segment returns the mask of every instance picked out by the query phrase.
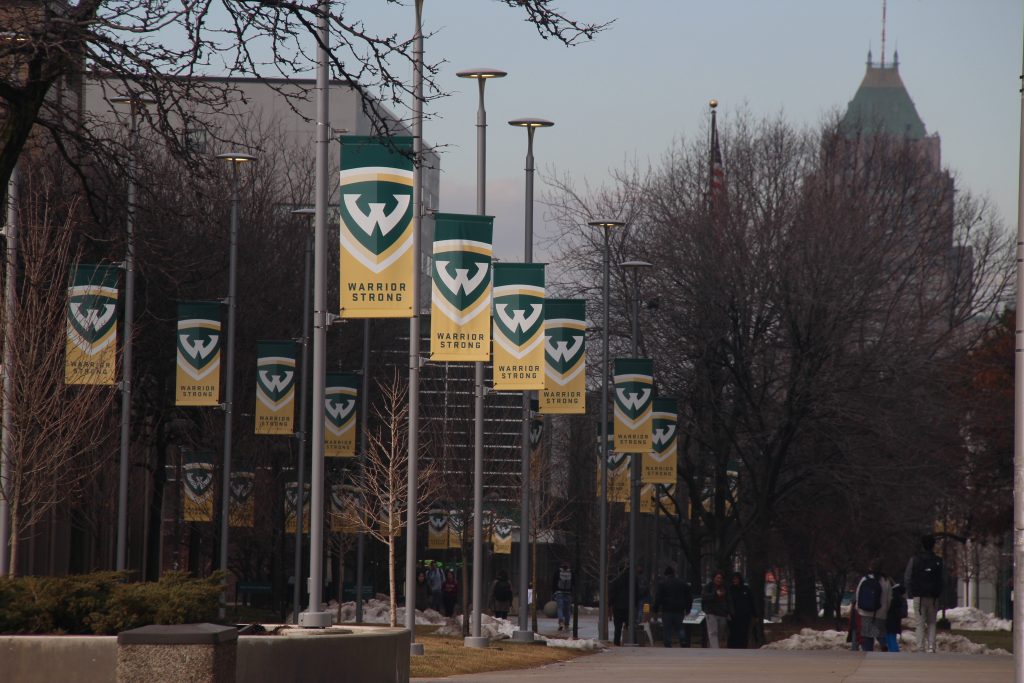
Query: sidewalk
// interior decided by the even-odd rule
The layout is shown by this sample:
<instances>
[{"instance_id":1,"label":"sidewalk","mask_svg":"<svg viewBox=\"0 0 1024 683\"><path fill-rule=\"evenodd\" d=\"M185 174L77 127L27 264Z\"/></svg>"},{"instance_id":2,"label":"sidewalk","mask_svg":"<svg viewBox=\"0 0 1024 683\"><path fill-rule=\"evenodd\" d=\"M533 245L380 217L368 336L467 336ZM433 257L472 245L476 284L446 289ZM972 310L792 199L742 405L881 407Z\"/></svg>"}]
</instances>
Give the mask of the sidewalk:
<instances>
[{"instance_id":1,"label":"sidewalk","mask_svg":"<svg viewBox=\"0 0 1024 683\"><path fill-rule=\"evenodd\" d=\"M713 650L648 647L644 648L615 648L593 655L537 669L517 670L456 676L444 679L412 679L420 683L455 681L482 683L525 683L549 681L553 683L621 683L625 681L652 682L720 683L738 681L769 683L1007 683L1013 681L1014 661L1012 657L979 655L826 651Z\"/></svg>"}]
</instances>

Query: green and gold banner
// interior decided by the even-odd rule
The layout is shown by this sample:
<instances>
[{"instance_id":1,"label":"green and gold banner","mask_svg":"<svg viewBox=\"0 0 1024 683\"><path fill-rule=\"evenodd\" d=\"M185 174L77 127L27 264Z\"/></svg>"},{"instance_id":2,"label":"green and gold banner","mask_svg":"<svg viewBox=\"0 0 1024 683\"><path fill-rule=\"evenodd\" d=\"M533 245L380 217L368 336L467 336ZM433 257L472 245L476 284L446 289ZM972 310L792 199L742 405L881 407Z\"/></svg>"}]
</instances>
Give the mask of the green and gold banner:
<instances>
[{"instance_id":1,"label":"green and gold banner","mask_svg":"<svg viewBox=\"0 0 1024 683\"><path fill-rule=\"evenodd\" d=\"M444 510L438 509L431 509L428 513L428 533L427 550L446 550L449 546L449 526L448 514Z\"/></svg>"},{"instance_id":2,"label":"green and gold banner","mask_svg":"<svg viewBox=\"0 0 1024 683\"><path fill-rule=\"evenodd\" d=\"M631 455L624 453L609 453L607 461L608 465L608 501L613 502L628 502L630 498L630 471ZM600 497L600 478L598 484L598 494Z\"/></svg>"},{"instance_id":3,"label":"green and gold banner","mask_svg":"<svg viewBox=\"0 0 1024 683\"><path fill-rule=\"evenodd\" d=\"M221 306L219 302L194 301L178 303L176 382L176 406L217 406L220 402Z\"/></svg>"},{"instance_id":4,"label":"green and gold banner","mask_svg":"<svg viewBox=\"0 0 1024 683\"><path fill-rule=\"evenodd\" d=\"M233 527L254 527L255 508L254 503L255 472L250 469L242 469L231 473L230 490L231 505L229 513L229 524Z\"/></svg>"},{"instance_id":5,"label":"green and gold banner","mask_svg":"<svg viewBox=\"0 0 1024 683\"><path fill-rule=\"evenodd\" d=\"M295 533L296 529L296 520L298 485L295 481L285 482L284 510L285 516L285 529L287 533ZM310 527L310 484L305 483L303 487L302 499L303 505L303 533L309 533Z\"/></svg>"},{"instance_id":6,"label":"green and gold banner","mask_svg":"<svg viewBox=\"0 0 1024 683\"><path fill-rule=\"evenodd\" d=\"M462 538L465 527L465 519L460 512L453 510L448 513L448 537L449 548L457 549L462 547Z\"/></svg>"},{"instance_id":7,"label":"green and gold banner","mask_svg":"<svg viewBox=\"0 0 1024 683\"><path fill-rule=\"evenodd\" d=\"M586 301L581 299L550 299L545 302L545 389L539 393L539 411L549 414L582 414L586 412L585 400L586 388L585 357Z\"/></svg>"},{"instance_id":8,"label":"green and gold banner","mask_svg":"<svg viewBox=\"0 0 1024 683\"><path fill-rule=\"evenodd\" d=\"M65 377L66 384L112 385L116 383L116 375L119 268L111 265L95 265L79 264L72 267L69 274L68 290Z\"/></svg>"},{"instance_id":9,"label":"green and gold banner","mask_svg":"<svg viewBox=\"0 0 1024 683\"><path fill-rule=\"evenodd\" d=\"M678 517L678 510L675 498L676 484L670 485L663 485L657 486L656 500L660 501L660 507L657 511L661 514L665 514L669 517Z\"/></svg>"},{"instance_id":10,"label":"green and gold banner","mask_svg":"<svg viewBox=\"0 0 1024 683\"><path fill-rule=\"evenodd\" d=\"M325 410L324 414L325 424L325 457L354 457L356 453L356 404L360 379L358 375L349 373L327 373L325 388Z\"/></svg>"},{"instance_id":11,"label":"green and gold banner","mask_svg":"<svg viewBox=\"0 0 1024 683\"><path fill-rule=\"evenodd\" d=\"M296 370L296 343L291 341L257 341L257 364L255 434L282 435L292 435L295 431L294 419L295 389L297 375Z\"/></svg>"},{"instance_id":12,"label":"green and gold banner","mask_svg":"<svg viewBox=\"0 0 1024 683\"><path fill-rule=\"evenodd\" d=\"M498 391L518 391L539 390L544 388L544 264L519 264L497 263L494 267L493 296L494 304L493 327L493 388Z\"/></svg>"},{"instance_id":13,"label":"green and gold banner","mask_svg":"<svg viewBox=\"0 0 1024 683\"><path fill-rule=\"evenodd\" d=\"M413 237L416 226L413 214L413 166L411 137L380 138L359 136L343 136L340 173L340 311L343 318L409 318L413 312Z\"/></svg>"},{"instance_id":14,"label":"green and gold banner","mask_svg":"<svg viewBox=\"0 0 1024 683\"><path fill-rule=\"evenodd\" d=\"M615 451L623 453L647 453L652 449L651 420L653 397L653 361L649 359L614 359L614 389Z\"/></svg>"},{"instance_id":15,"label":"green and gold banner","mask_svg":"<svg viewBox=\"0 0 1024 683\"><path fill-rule=\"evenodd\" d=\"M652 438L653 450L643 455L641 480L645 483L658 484L675 484L677 480L677 451L676 440L677 418L677 401L671 398L657 398L653 400L652 421Z\"/></svg>"},{"instance_id":16,"label":"green and gold banner","mask_svg":"<svg viewBox=\"0 0 1024 683\"><path fill-rule=\"evenodd\" d=\"M655 509L655 496L656 494L654 489L656 485L652 484L642 485L639 495L639 503L640 501L639 512L642 514L653 514ZM624 511L631 512L631 498L627 496Z\"/></svg>"},{"instance_id":17,"label":"green and gold banner","mask_svg":"<svg viewBox=\"0 0 1024 683\"><path fill-rule=\"evenodd\" d=\"M340 481L330 483L330 517L329 528L333 533L351 534L360 532L362 528L359 522L360 507L359 494L355 487Z\"/></svg>"},{"instance_id":18,"label":"green and gold banner","mask_svg":"<svg viewBox=\"0 0 1024 683\"><path fill-rule=\"evenodd\" d=\"M214 474L213 453L204 451L202 452L184 452L185 461L182 465L183 493L183 522L213 522L214 502Z\"/></svg>"},{"instance_id":19,"label":"green and gold banner","mask_svg":"<svg viewBox=\"0 0 1024 683\"><path fill-rule=\"evenodd\" d=\"M491 273L493 217L473 215L438 213L435 218L432 276L431 341L431 361L488 361L490 357L490 339Z\"/></svg>"},{"instance_id":20,"label":"green and gold banner","mask_svg":"<svg viewBox=\"0 0 1024 683\"><path fill-rule=\"evenodd\" d=\"M492 536L493 552L496 554L511 554L512 548L512 537L513 521L507 518L496 520L493 525Z\"/></svg>"}]
</instances>

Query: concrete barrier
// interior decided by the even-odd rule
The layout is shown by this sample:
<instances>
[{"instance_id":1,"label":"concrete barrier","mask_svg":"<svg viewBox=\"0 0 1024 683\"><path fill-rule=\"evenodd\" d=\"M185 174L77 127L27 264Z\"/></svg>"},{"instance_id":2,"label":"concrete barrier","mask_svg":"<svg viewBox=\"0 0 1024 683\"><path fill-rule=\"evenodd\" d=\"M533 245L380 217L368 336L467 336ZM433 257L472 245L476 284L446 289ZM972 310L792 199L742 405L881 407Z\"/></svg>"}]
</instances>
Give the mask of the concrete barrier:
<instances>
[{"instance_id":1,"label":"concrete barrier","mask_svg":"<svg viewBox=\"0 0 1024 683\"><path fill-rule=\"evenodd\" d=\"M409 679L410 638L408 630L383 627L346 627L317 630L289 629L279 636L242 636L238 638L236 660L236 683L285 683L289 681L308 683L343 680L350 683L407 683ZM117 636L27 636L0 636L0 679L5 683L48 683L73 680L77 683L111 683L116 680L118 652Z\"/></svg>"}]
</instances>

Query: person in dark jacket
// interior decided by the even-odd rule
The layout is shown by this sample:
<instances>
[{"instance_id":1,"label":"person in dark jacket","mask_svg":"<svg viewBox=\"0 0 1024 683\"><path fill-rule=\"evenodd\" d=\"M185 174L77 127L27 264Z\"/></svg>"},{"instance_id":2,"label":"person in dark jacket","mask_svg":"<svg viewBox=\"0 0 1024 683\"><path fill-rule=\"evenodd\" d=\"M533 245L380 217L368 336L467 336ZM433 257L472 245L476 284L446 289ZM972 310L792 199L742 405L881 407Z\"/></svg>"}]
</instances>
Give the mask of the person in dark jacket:
<instances>
[{"instance_id":1,"label":"person in dark jacket","mask_svg":"<svg viewBox=\"0 0 1024 683\"><path fill-rule=\"evenodd\" d=\"M513 589L506 570L499 570L491 588L491 601L493 614L494 618L507 619L511 605L513 596Z\"/></svg>"},{"instance_id":2,"label":"person in dark jacket","mask_svg":"<svg viewBox=\"0 0 1024 683\"><path fill-rule=\"evenodd\" d=\"M731 649L744 649L748 647L751 624L756 614L756 603L752 591L744 582L742 574L737 572L732 575L728 595L730 603L730 617L727 647Z\"/></svg>"},{"instance_id":3,"label":"person in dark jacket","mask_svg":"<svg viewBox=\"0 0 1024 683\"><path fill-rule=\"evenodd\" d=\"M446 573L445 581L442 585L442 594L444 613L445 617L453 617L458 596L458 583L454 571L449 569Z\"/></svg>"},{"instance_id":4,"label":"person in dark jacket","mask_svg":"<svg viewBox=\"0 0 1024 683\"><path fill-rule=\"evenodd\" d=\"M612 581L609 586L609 600L612 610L614 629L613 643L617 646L621 644L621 637L623 626L628 622L629 604L629 576L628 569L624 568Z\"/></svg>"},{"instance_id":5,"label":"person in dark jacket","mask_svg":"<svg viewBox=\"0 0 1024 683\"><path fill-rule=\"evenodd\" d=\"M653 607L653 612L662 614L663 636L663 643L665 647L671 647L673 635L676 635L681 647L689 647L689 637L683 619L689 612L692 606L693 599L692 592L688 584L676 576L673 567L669 566L665 568L663 580L658 583L656 596Z\"/></svg>"},{"instance_id":6,"label":"person in dark jacket","mask_svg":"<svg viewBox=\"0 0 1024 683\"><path fill-rule=\"evenodd\" d=\"M552 589L552 598L555 602L558 621L558 631L569 630L571 617L571 608L575 587L574 574L567 561L562 561L559 567L554 572L551 583Z\"/></svg>"},{"instance_id":7,"label":"person in dark jacket","mask_svg":"<svg viewBox=\"0 0 1024 683\"><path fill-rule=\"evenodd\" d=\"M724 572L719 570L714 573L711 581L704 588L702 592L702 608L706 617L705 622L709 644L709 648L721 648L720 639L724 636L727 629L730 612L730 605Z\"/></svg>"},{"instance_id":8,"label":"person in dark jacket","mask_svg":"<svg viewBox=\"0 0 1024 683\"><path fill-rule=\"evenodd\" d=\"M905 588L901 584L897 584L892 587L890 603L886 618L886 648L888 652L899 652L899 636L902 631L902 619L908 615L908 605Z\"/></svg>"},{"instance_id":9,"label":"person in dark jacket","mask_svg":"<svg viewBox=\"0 0 1024 683\"><path fill-rule=\"evenodd\" d=\"M429 587L426 578L426 573L422 570L418 570L416 577L414 603L415 609L422 611L427 609L430 605L429 597L430 595Z\"/></svg>"}]
</instances>

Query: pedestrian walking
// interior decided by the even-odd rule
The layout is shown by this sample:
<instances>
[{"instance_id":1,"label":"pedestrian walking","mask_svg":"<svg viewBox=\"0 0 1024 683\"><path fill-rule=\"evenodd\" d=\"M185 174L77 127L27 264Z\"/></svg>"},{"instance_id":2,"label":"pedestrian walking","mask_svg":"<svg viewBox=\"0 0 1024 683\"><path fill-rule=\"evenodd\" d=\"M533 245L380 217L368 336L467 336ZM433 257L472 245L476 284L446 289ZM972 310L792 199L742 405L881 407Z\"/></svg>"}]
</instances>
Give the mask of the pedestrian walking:
<instances>
[{"instance_id":1,"label":"pedestrian walking","mask_svg":"<svg viewBox=\"0 0 1024 683\"><path fill-rule=\"evenodd\" d=\"M886 647L888 652L899 652L899 636L902 631L902 621L908 614L908 604L905 595L906 591L902 584L897 584L892 587L892 596L886 620Z\"/></svg>"},{"instance_id":2,"label":"pedestrian walking","mask_svg":"<svg viewBox=\"0 0 1024 683\"><path fill-rule=\"evenodd\" d=\"M458 594L458 583L453 570L449 569L445 575L445 579L442 585L442 596L445 617L453 617Z\"/></svg>"},{"instance_id":3,"label":"pedestrian walking","mask_svg":"<svg viewBox=\"0 0 1024 683\"><path fill-rule=\"evenodd\" d=\"M737 572L732 575L728 593L730 604L730 618L727 645L729 649L747 649L749 642L749 636L753 620L757 613L757 606L751 589L745 584L742 574Z\"/></svg>"},{"instance_id":4,"label":"pedestrian walking","mask_svg":"<svg viewBox=\"0 0 1024 683\"><path fill-rule=\"evenodd\" d=\"M562 561L559 568L555 570L552 580L553 600L555 601L558 621L558 631L568 630L570 626L572 600L575 590L574 574L567 561Z\"/></svg>"},{"instance_id":5,"label":"pedestrian walking","mask_svg":"<svg viewBox=\"0 0 1024 683\"><path fill-rule=\"evenodd\" d=\"M917 650L934 653L936 649L936 625L938 602L945 586L943 559L934 553L935 539L933 535L924 535L921 540L921 550L908 561L904 577L904 584L907 589L907 597L915 600L918 617L917 636Z\"/></svg>"},{"instance_id":6,"label":"pedestrian walking","mask_svg":"<svg viewBox=\"0 0 1024 683\"><path fill-rule=\"evenodd\" d=\"M611 605L614 629L613 636L613 645L621 645L621 636L623 628L627 621L630 607L629 598L629 576L628 569L624 567L609 585L609 601Z\"/></svg>"},{"instance_id":7,"label":"pedestrian walking","mask_svg":"<svg viewBox=\"0 0 1024 683\"><path fill-rule=\"evenodd\" d=\"M441 613L443 609L442 588L444 581L444 573L441 567L435 563L431 563L426 572L426 578L430 595L430 608Z\"/></svg>"},{"instance_id":8,"label":"pedestrian walking","mask_svg":"<svg viewBox=\"0 0 1024 683\"><path fill-rule=\"evenodd\" d=\"M422 570L418 570L416 575L415 592L414 597L415 603L414 608L421 611L428 609L429 605L429 589L426 578L426 573Z\"/></svg>"},{"instance_id":9,"label":"pedestrian walking","mask_svg":"<svg viewBox=\"0 0 1024 683\"><path fill-rule=\"evenodd\" d=\"M880 560L876 560L871 563L869 571L861 578L855 591L857 604L856 608L860 617L860 647L866 651L872 651L876 640L883 645L886 638L886 619L891 599L891 583L882 572Z\"/></svg>"},{"instance_id":10,"label":"pedestrian walking","mask_svg":"<svg viewBox=\"0 0 1024 683\"><path fill-rule=\"evenodd\" d=\"M721 648L720 639L725 637L730 615L730 605L724 572L719 570L714 573L712 579L704 588L702 592L702 608L706 616L705 623L710 648Z\"/></svg>"},{"instance_id":11,"label":"pedestrian walking","mask_svg":"<svg viewBox=\"0 0 1024 683\"><path fill-rule=\"evenodd\" d=\"M658 584L653 609L654 614L662 614L663 645L671 648L674 635L678 640L680 647L690 647L689 636L683 620L692 607L693 599L691 588L686 582L676 576L674 568L669 565L664 571L664 577Z\"/></svg>"},{"instance_id":12,"label":"pedestrian walking","mask_svg":"<svg viewBox=\"0 0 1024 683\"><path fill-rule=\"evenodd\" d=\"M491 588L491 597L492 613L495 618L507 619L513 598L513 589L506 570L499 570Z\"/></svg>"}]
</instances>

